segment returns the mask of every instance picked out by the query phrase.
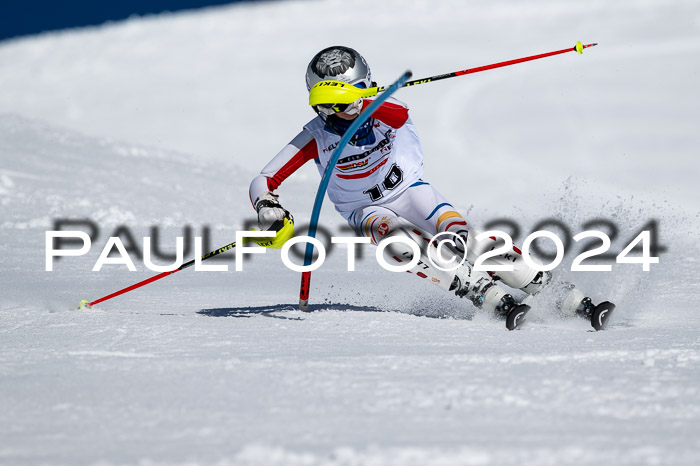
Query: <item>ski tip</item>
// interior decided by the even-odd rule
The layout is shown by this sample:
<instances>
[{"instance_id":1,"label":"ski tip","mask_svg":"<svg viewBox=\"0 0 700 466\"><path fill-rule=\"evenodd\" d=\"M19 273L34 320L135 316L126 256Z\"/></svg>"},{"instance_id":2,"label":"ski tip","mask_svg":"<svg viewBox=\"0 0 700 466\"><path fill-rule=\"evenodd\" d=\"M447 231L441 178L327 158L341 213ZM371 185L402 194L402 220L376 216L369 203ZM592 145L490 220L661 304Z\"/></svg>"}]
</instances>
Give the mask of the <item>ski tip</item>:
<instances>
[{"instance_id":1,"label":"ski tip","mask_svg":"<svg viewBox=\"0 0 700 466\"><path fill-rule=\"evenodd\" d=\"M520 304L512 309L508 314L506 318L506 328L510 331L515 329L524 322L525 316L530 309L530 306L525 304Z\"/></svg>"},{"instance_id":2,"label":"ski tip","mask_svg":"<svg viewBox=\"0 0 700 466\"><path fill-rule=\"evenodd\" d=\"M591 316L591 324L596 331L605 330L609 322L609 319L616 307L613 303L606 301L597 305L594 310Z\"/></svg>"},{"instance_id":3,"label":"ski tip","mask_svg":"<svg viewBox=\"0 0 700 466\"><path fill-rule=\"evenodd\" d=\"M309 312L308 309L308 299L300 299L299 302L299 309L304 312Z\"/></svg>"},{"instance_id":4,"label":"ski tip","mask_svg":"<svg viewBox=\"0 0 700 466\"><path fill-rule=\"evenodd\" d=\"M91 307L88 301L84 299L82 300L81 300L77 309L78 310L88 309Z\"/></svg>"}]
</instances>

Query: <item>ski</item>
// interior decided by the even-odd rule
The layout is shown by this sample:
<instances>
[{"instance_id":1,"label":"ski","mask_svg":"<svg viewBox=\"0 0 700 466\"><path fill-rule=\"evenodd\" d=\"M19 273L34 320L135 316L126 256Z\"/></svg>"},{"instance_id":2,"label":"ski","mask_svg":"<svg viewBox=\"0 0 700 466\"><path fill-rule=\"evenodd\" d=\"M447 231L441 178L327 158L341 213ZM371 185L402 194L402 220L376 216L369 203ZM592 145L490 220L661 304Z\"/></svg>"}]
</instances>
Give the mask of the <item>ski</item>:
<instances>
[{"instance_id":1,"label":"ski","mask_svg":"<svg viewBox=\"0 0 700 466\"><path fill-rule=\"evenodd\" d=\"M530 310L530 306L525 304L521 304L516 306L507 313L506 320L506 328L511 331L517 328L525 321L525 317L529 310Z\"/></svg>"},{"instance_id":2,"label":"ski","mask_svg":"<svg viewBox=\"0 0 700 466\"><path fill-rule=\"evenodd\" d=\"M606 329L610 318L616 306L612 303L608 301L604 301L597 305L594 309L592 313L590 318L592 327L597 331L604 330Z\"/></svg>"},{"instance_id":3,"label":"ski","mask_svg":"<svg viewBox=\"0 0 700 466\"><path fill-rule=\"evenodd\" d=\"M594 307L589 315L583 313L579 314L590 321L592 327L597 331L605 330L617 305L608 301L604 301ZM530 311L531 307L525 304L521 304L516 306L507 313L506 318L506 328L512 331L519 327L525 322L527 313Z\"/></svg>"}]
</instances>

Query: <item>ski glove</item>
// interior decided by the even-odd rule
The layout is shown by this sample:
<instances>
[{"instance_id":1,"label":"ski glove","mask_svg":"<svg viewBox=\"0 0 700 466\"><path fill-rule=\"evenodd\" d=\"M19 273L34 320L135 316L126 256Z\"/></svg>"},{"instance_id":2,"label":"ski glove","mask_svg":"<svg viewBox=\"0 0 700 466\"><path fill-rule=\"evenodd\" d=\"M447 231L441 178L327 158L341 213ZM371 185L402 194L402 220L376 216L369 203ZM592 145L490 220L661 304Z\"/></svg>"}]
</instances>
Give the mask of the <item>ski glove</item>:
<instances>
[{"instance_id":1,"label":"ski glove","mask_svg":"<svg viewBox=\"0 0 700 466\"><path fill-rule=\"evenodd\" d=\"M285 209L281 205L278 200L278 196L269 192L267 192L258 198L255 207L258 214L258 223L261 230L268 230L277 231L281 229L284 224L284 219L287 218L291 219L291 214Z\"/></svg>"}]
</instances>

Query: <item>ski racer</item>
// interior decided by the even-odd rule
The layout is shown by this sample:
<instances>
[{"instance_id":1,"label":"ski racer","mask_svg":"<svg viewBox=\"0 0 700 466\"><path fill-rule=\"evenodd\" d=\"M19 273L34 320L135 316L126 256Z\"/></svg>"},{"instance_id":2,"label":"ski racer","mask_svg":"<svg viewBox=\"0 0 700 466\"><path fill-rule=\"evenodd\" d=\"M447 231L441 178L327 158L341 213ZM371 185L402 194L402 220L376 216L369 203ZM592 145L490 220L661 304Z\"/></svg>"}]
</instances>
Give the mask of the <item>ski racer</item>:
<instances>
[{"instance_id":1,"label":"ski racer","mask_svg":"<svg viewBox=\"0 0 700 466\"><path fill-rule=\"evenodd\" d=\"M475 306L504 318L509 329L515 328L529 307L518 303L498 282L533 295L551 280L551 273L535 270L526 264L519 250L514 247L512 252L491 258L489 264L508 264L514 266L511 272L485 273L472 270L477 257L494 247L494 239L474 240L480 232L470 226L454 206L427 181L422 178L424 157L417 131L410 118L407 105L390 97L354 134L335 165L327 191L328 198L358 235L369 237L375 245L388 236L403 235L424 246L434 236L441 233L453 236L452 252L461 260L466 246L466 261L455 270L435 266L440 256L431 255L430 261L424 248L421 259L409 272L459 296L468 298ZM336 146L352 122L369 104L369 99L358 99L349 104L328 103L313 106L316 116L273 158L251 182L249 193L262 230L276 229L290 213L281 205L278 195L274 193L289 176L307 162L313 160L322 176ZM367 61L356 51L346 46L332 46L319 51L307 66L306 83L308 90L321 81L336 80L360 88L375 87ZM568 286L560 304L562 313L589 318L596 329L602 328L608 317L575 287ZM410 261L414 256L411 248L400 249L402 243L397 242L390 259L397 263Z\"/></svg>"}]
</instances>

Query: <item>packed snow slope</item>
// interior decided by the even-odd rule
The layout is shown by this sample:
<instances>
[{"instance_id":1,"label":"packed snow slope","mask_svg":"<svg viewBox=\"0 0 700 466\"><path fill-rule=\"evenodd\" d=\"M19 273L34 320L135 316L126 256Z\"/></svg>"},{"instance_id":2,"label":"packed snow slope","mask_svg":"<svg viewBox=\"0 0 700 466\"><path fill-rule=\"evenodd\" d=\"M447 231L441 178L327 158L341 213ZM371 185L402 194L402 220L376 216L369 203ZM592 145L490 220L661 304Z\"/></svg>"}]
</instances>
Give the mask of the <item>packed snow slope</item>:
<instances>
[{"instance_id":1,"label":"packed snow slope","mask_svg":"<svg viewBox=\"0 0 700 466\"><path fill-rule=\"evenodd\" d=\"M0 44L0 391L0 464L428 465L433 464L699 464L700 460L700 304L697 187L699 28L698 2L528 2L359 2L270 2L143 18L99 27L44 35ZM399 91L398 97L409 104L426 150L426 177L478 226L505 216L522 226L521 238L543 219L554 218L576 234L592 219L606 218L605 231L619 230L611 250L617 253L650 221L656 221L660 260L648 273L635 264L615 264L612 272L573 273L568 269L579 248L574 245L556 275L575 282L596 299L614 300L619 308L609 331L594 333L585 321L560 318L549 294L535 297L529 323L515 333L465 302L411 276L382 271L368 246L356 272L347 273L345 251L337 247L312 279L312 314L295 311L300 275L283 267L277 250L244 261L244 272L235 272L232 252L215 261L229 272L198 272L188 269L88 310L74 311L80 299L92 300L154 275L141 261L143 236L151 236L162 252L173 253L176 236L205 236L211 249L230 243L253 216L247 196L248 181L312 116L302 78L307 61L321 47L342 42L365 53L377 80L387 84L408 67L419 77L571 46L578 40L601 43L581 56L572 54ZM52 272L46 272L45 235L61 219L89 221L99 229L88 255L55 259ZM306 167L283 186L281 200L302 226L307 223L319 178L314 167ZM91 272L108 238L116 233L131 247L136 273L119 264ZM339 216L326 204L321 218L333 235L348 235Z\"/></svg>"}]
</instances>

